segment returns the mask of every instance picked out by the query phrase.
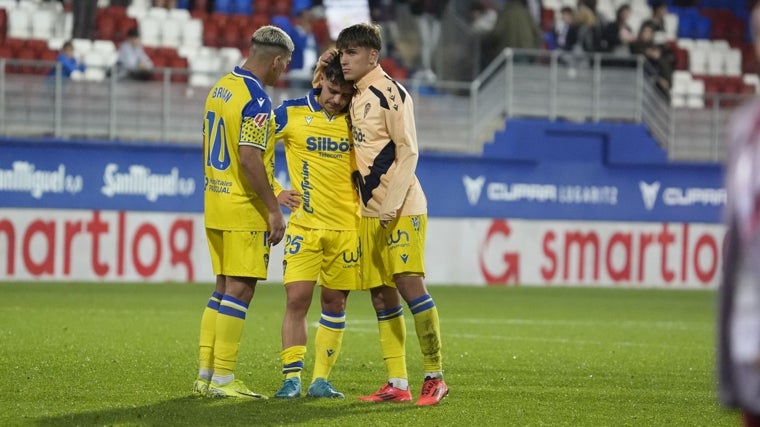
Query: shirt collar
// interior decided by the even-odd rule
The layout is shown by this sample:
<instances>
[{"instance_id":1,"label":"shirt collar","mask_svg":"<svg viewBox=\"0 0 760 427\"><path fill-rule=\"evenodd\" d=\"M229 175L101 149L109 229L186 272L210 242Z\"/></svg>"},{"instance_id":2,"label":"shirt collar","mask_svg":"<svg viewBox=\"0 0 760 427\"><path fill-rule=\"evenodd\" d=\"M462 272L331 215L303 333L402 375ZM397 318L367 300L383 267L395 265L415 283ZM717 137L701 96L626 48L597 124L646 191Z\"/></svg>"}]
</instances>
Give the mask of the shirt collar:
<instances>
[{"instance_id":1,"label":"shirt collar","mask_svg":"<svg viewBox=\"0 0 760 427\"><path fill-rule=\"evenodd\" d=\"M321 88L313 88L309 93L306 98L307 98L307 102L311 110L315 112L322 111L323 107L318 103L317 99L321 91Z\"/></svg>"},{"instance_id":2,"label":"shirt collar","mask_svg":"<svg viewBox=\"0 0 760 427\"><path fill-rule=\"evenodd\" d=\"M233 73L236 74L240 75L244 77L248 77L253 79L263 88L264 86L261 80L255 75L251 72L240 67L241 66L236 66L234 69Z\"/></svg>"},{"instance_id":3,"label":"shirt collar","mask_svg":"<svg viewBox=\"0 0 760 427\"><path fill-rule=\"evenodd\" d=\"M385 78L386 74L380 65L378 65L365 75L365 76L355 83L355 88L360 91L367 89L370 85L381 78Z\"/></svg>"}]
</instances>

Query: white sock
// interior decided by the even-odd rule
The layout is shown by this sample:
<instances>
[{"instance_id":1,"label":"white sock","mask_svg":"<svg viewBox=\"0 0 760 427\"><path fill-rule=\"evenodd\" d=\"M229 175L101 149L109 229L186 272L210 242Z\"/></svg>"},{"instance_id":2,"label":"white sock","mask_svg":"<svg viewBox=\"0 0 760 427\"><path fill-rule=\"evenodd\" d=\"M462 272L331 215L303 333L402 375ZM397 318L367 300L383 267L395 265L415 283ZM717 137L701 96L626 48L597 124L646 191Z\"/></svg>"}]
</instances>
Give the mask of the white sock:
<instances>
[{"instance_id":1,"label":"white sock","mask_svg":"<svg viewBox=\"0 0 760 427\"><path fill-rule=\"evenodd\" d=\"M206 381L210 381L212 377L213 373L213 369L199 369L198 376L198 378L203 380Z\"/></svg>"},{"instance_id":2,"label":"white sock","mask_svg":"<svg viewBox=\"0 0 760 427\"><path fill-rule=\"evenodd\" d=\"M388 383L389 383L394 387L403 390L407 390L409 386L408 385L408 379L402 378L389 378Z\"/></svg>"},{"instance_id":3,"label":"white sock","mask_svg":"<svg viewBox=\"0 0 760 427\"><path fill-rule=\"evenodd\" d=\"M212 381L215 385L222 386L223 386L230 383L234 380L234 374L231 374L227 375L213 375L212 377Z\"/></svg>"},{"instance_id":4,"label":"white sock","mask_svg":"<svg viewBox=\"0 0 760 427\"><path fill-rule=\"evenodd\" d=\"M425 379L429 378L434 379L443 380L443 375L441 371L437 371L439 372L427 372L423 375Z\"/></svg>"}]
</instances>

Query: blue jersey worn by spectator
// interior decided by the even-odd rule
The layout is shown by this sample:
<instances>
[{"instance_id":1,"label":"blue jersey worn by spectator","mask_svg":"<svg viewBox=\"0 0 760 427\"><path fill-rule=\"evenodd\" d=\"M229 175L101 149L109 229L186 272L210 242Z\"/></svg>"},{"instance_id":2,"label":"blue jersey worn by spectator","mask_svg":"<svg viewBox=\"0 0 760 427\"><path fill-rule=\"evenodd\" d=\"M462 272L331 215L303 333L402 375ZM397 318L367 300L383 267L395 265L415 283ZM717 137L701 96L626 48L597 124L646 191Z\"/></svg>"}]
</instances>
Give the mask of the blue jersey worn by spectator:
<instances>
[{"instance_id":1,"label":"blue jersey worn by spectator","mask_svg":"<svg viewBox=\"0 0 760 427\"><path fill-rule=\"evenodd\" d=\"M73 45L71 41L65 42L60 51L57 58L57 62L61 64L62 76L68 78L76 71L80 72L84 72L86 66L75 58ZM49 73L52 77L56 74L57 68L53 68Z\"/></svg>"}]
</instances>

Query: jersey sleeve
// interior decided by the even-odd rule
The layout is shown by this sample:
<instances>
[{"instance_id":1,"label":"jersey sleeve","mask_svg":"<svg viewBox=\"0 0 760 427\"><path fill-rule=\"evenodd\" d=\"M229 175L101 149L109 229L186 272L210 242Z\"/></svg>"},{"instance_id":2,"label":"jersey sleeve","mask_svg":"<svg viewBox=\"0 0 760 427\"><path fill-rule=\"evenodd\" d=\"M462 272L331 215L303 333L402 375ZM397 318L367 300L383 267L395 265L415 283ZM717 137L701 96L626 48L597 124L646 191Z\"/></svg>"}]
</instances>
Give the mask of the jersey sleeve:
<instances>
[{"instance_id":1,"label":"jersey sleeve","mask_svg":"<svg viewBox=\"0 0 760 427\"><path fill-rule=\"evenodd\" d=\"M396 167L388 185L388 192L382 203L380 210L381 219L391 219L402 205L406 197L407 193L415 178L415 172L419 155L416 134L412 99L403 90L399 90L394 101L397 105L386 110L386 124L390 139L395 142L396 158ZM394 212L391 218L384 217L390 212Z\"/></svg>"},{"instance_id":2,"label":"jersey sleeve","mask_svg":"<svg viewBox=\"0 0 760 427\"><path fill-rule=\"evenodd\" d=\"M262 150L265 150L270 142L269 140L270 128L271 100L264 98L254 98L244 106L242 113L242 123L239 144L253 146Z\"/></svg>"}]
</instances>

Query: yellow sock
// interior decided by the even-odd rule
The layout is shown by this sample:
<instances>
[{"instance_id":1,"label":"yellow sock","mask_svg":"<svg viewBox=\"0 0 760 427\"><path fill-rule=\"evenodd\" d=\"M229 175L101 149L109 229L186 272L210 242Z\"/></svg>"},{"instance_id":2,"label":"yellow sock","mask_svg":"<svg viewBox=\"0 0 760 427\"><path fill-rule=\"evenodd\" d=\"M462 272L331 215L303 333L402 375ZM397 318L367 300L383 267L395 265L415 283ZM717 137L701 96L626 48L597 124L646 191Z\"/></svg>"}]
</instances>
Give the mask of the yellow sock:
<instances>
[{"instance_id":1,"label":"yellow sock","mask_svg":"<svg viewBox=\"0 0 760 427\"><path fill-rule=\"evenodd\" d=\"M317 378L328 378L332 368L335 364L340 353L345 326L346 317L344 312L336 314L330 313L323 311L321 317L315 338L315 347L316 351L315 360L315 365L313 375L313 380Z\"/></svg>"},{"instance_id":2,"label":"yellow sock","mask_svg":"<svg viewBox=\"0 0 760 427\"><path fill-rule=\"evenodd\" d=\"M430 295L425 295L409 303L409 307L413 314L414 318L415 328L423 358L423 362L424 372L442 372L441 344L439 318L437 309Z\"/></svg>"},{"instance_id":3,"label":"yellow sock","mask_svg":"<svg viewBox=\"0 0 760 427\"><path fill-rule=\"evenodd\" d=\"M402 305L395 308L377 312L378 325L381 351L389 378L400 378L404 379L408 378L406 366L405 351L406 325L405 326Z\"/></svg>"},{"instance_id":4,"label":"yellow sock","mask_svg":"<svg viewBox=\"0 0 760 427\"><path fill-rule=\"evenodd\" d=\"M216 323L216 334L214 348L214 376L223 376L233 374L236 365L239 347L248 306L246 303L228 295L224 295L221 301Z\"/></svg>"},{"instance_id":5,"label":"yellow sock","mask_svg":"<svg viewBox=\"0 0 760 427\"><path fill-rule=\"evenodd\" d=\"M209 372L213 369L214 347L216 320L220 302L222 295L216 292L213 292L202 315L200 327L200 335L199 344L200 348L199 357L199 370Z\"/></svg>"},{"instance_id":6,"label":"yellow sock","mask_svg":"<svg viewBox=\"0 0 760 427\"><path fill-rule=\"evenodd\" d=\"M280 357L282 364L282 372L285 376L285 378L300 377L300 375L304 365L304 360L306 352L306 346L292 346L281 351Z\"/></svg>"}]
</instances>

